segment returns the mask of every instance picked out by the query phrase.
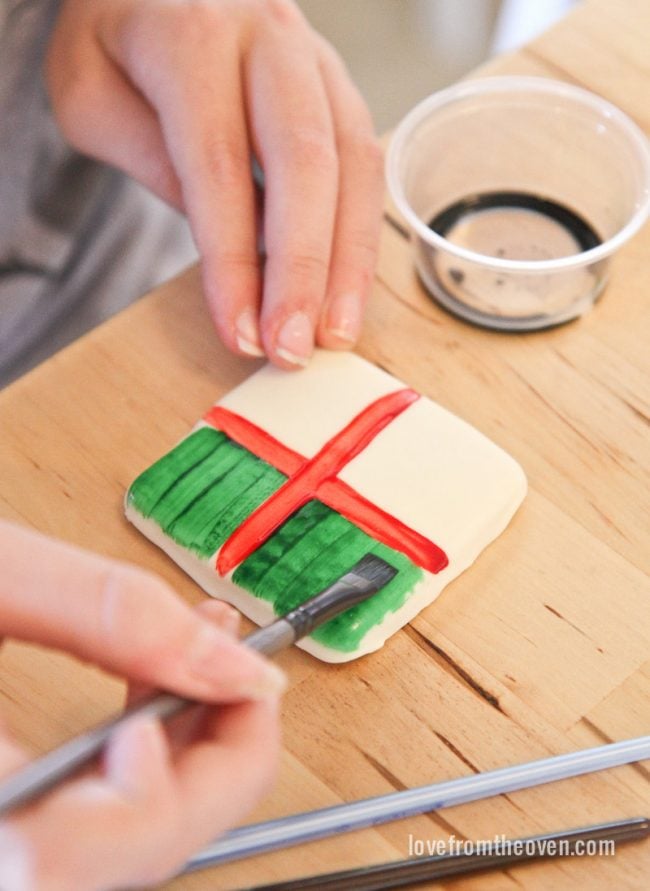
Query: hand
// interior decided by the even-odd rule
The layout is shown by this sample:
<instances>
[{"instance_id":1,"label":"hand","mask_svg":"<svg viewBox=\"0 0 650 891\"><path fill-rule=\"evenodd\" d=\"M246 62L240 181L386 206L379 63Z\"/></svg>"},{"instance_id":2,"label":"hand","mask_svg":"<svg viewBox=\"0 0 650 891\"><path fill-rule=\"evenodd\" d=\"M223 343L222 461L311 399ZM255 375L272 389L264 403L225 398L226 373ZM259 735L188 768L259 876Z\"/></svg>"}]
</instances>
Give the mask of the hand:
<instances>
[{"instance_id":1,"label":"hand","mask_svg":"<svg viewBox=\"0 0 650 891\"><path fill-rule=\"evenodd\" d=\"M193 611L159 579L139 569L102 558L0 521L0 630L12 636L62 648L143 685L160 687L209 703L231 703L216 710L200 706L178 721L171 733L154 720L133 718L109 743L101 766L69 781L0 823L0 887L20 891L88 891L157 883L168 877L192 854L226 828L241 820L271 783L279 745L277 703L284 677L279 669L233 639L237 613L215 600ZM0 778L23 764L28 756L6 733L0 730Z\"/></svg>"},{"instance_id":2,"label":"hand","mask_svg":"<svg viewBox=\"0 0 650 891\"><path fill-rule=\"evenodd\" d=\"M202 260L204 288L214 322L225 344L239 354L266 355L288 369L307 364L315 340L327 348L350 348L357 339L375 264L382 199L382 160L367 109L335 52L308 24L291 0L64 0L51 43L47 69L52 104L64 134L77 149L124 170L168 202L186 211ZM266 254L263 282L256 244L256 195L251 173L251 155L257 158L265 174L263 225Z\"/></svg>"}]
</instances>

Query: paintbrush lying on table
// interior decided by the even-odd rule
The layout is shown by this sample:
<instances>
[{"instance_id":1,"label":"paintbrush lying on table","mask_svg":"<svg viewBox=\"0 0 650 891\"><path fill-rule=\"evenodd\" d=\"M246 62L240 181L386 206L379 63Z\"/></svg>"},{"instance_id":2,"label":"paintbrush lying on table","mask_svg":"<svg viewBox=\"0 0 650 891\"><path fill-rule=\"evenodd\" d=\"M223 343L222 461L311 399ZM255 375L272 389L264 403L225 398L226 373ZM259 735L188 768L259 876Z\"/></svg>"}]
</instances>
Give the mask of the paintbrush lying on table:
<instances>
[{"instance_id":1,"label":"paintbrush lying on table","mask_svg":"<svg viewBox=\"0 0 650 891\"><path fill-rule=\"evenodd\" d=\"M624 820L516 839L499 838L494 842L472 843L472 853L463 852L397 861L247 888L241 891L384 891L395 888L414 887L423 883L436 882L456 876L559 857L580 856L596 852L605 852L612 856L617 853L617 846L620 842L647 839L650 834L650 819L643 817Z\"/></svg>"},{"instance_id":2,"label":"paintbrush lying on table","mask_svg":"<svg viewBox=\"0 0 650 891\"><path fill-rule=\"evenodd\" d=\"M177 715L197 703L193 700L169 693L161 693L135 704L115 718L102 723L65 743L10 775L0 783L0 817L41 795L68 777L100 753L112 733L126 721L136 716L152 717L164 720ZM368 553L351 570L330 586L266 627L256 630L243 639L247 646L268 656L279 652L313 631L317 627L355 605L366 600L386 585L396 575L396 569L381 559Z\"/></svg>"}]
</instances>

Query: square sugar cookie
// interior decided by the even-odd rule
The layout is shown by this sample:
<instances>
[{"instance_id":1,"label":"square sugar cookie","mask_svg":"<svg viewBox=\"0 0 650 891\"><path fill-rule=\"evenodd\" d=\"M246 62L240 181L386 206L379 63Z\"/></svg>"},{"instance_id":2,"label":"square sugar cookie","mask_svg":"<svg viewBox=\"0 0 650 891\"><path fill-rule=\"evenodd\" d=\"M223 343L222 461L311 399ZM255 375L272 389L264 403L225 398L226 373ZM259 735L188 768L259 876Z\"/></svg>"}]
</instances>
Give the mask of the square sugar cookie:
<instances>
[{"instance_id":1,"label":"square sugar cookie","mask_svg":"<svg viewBox=\"0 0 650 891\"><path fill-rule=\"evenodd\" d=\"M526 479L520 466L505 452L464 421L352 353L317 351L307 369L288 373L267 365L221 399L178 445L135 479L126 496L126 517L179 565L208 593L229 602L262 626L326 587L350 569L366 552L374 552L398 569L394 579L370 599L329 621L298 645L324 661L345 662L375 650L427 605L503 531L526 493Z\"/></svg>"}]
</instances>

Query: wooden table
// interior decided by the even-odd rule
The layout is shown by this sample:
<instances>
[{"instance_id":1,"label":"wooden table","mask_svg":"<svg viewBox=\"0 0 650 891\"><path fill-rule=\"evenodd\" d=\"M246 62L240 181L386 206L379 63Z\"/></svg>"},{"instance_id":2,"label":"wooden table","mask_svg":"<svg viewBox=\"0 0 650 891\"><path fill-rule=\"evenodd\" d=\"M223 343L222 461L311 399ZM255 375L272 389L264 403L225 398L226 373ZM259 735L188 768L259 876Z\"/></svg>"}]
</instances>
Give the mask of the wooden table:
<instances>
[{"instance_id":1,"label":"wooden table","mask_svg":"<svg viewBox=\"0 0 650 891\"><path fill-rule=\"evenodd\" d=\"M258 819L358 798L637 735L650 731L649 460L650 226L632 240L616 259L611 283L599 307L580 321L549 332L511 337L474 329L448 316L429 300L416 280L403 230L388 210L375 289L359 351L478 427L521 461L530 481L530 494L507 532L427 610L372 657L339 667L321 664L297 649L280 658L292 681L284 706L285 752L277 788L253 817ZM204 596L186 576L123 520L122 493L135 475L175 442L216 398L246 377L255 366L225 353L212 331L193 270L147 297L10 387L0 396L0 513L30 526L157 571L193 603ZM218 889L408 856L408 833L424 838L516 836L650 812L648 764L627 767L451 809L172 881L168 889ZM526 73L565 79L602 93L650 131L650 4L645 0L592 0L525 50L486 66L480 73ZM16 733L36 750L44 750L114 709L121 700L122 684L62 655L11 642L1 653L1 707ZM614 859L577 859L538 864L457 882L454 886L476 889L639 889L648 887L650 844L623 847Z\"/></svg>"}]
</instances>

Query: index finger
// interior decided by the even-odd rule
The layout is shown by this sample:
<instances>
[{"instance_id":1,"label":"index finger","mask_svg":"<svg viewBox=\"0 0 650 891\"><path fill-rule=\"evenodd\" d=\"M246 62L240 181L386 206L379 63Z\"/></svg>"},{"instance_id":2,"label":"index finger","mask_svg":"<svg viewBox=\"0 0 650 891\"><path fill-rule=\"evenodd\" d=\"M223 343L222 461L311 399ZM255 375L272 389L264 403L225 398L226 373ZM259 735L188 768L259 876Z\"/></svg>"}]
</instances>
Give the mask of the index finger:
<instances>
[{"instance_id":1,"label":"index finger","mask_svg":"<svg viewBox=\"0 0 650 891\"><path fill-rule=\"evenodd\" d=\"M265 173L264 231L267 257L265 270L261 319L263 340L268 354L277 364L289 368L307 364L313 348L314 332L327 286L338 191L338 162L331 112L320 73L311 32L298 21L283 28L270 22L265 33L252 47L248 70L248 99L251 112L251 127L256 151Z\"/></svg>"},{"instance_id":2,"label":"index finger","mask_svg":"<svg viewBox=\"0 0 650 891\"><path fill-rule=\"evenodd\" d=\"M144 683L173 690L187 696L212 702L259 698L281 691L285 678L278 668L195 612L159 578L141 569L104 558L0 520L0 630L25 640L64 648L103 667Z\"/></svg>"},{"instance_id":3,"label":"index finger","mask_svg":"<svg viewBox=\"0 0 650 891\"><path fill-rule=\"evenodd\" d=\"M371 287L378 249L383 199L383 155L375 138L371 117L362 98L352 83L341 60L329 45L321 41L321 68L334 119L341 170L338 206L327 293L318 331L318 343L329 348L351 348L360 334L363 310Z\"/></svg>"}]
</instances>

